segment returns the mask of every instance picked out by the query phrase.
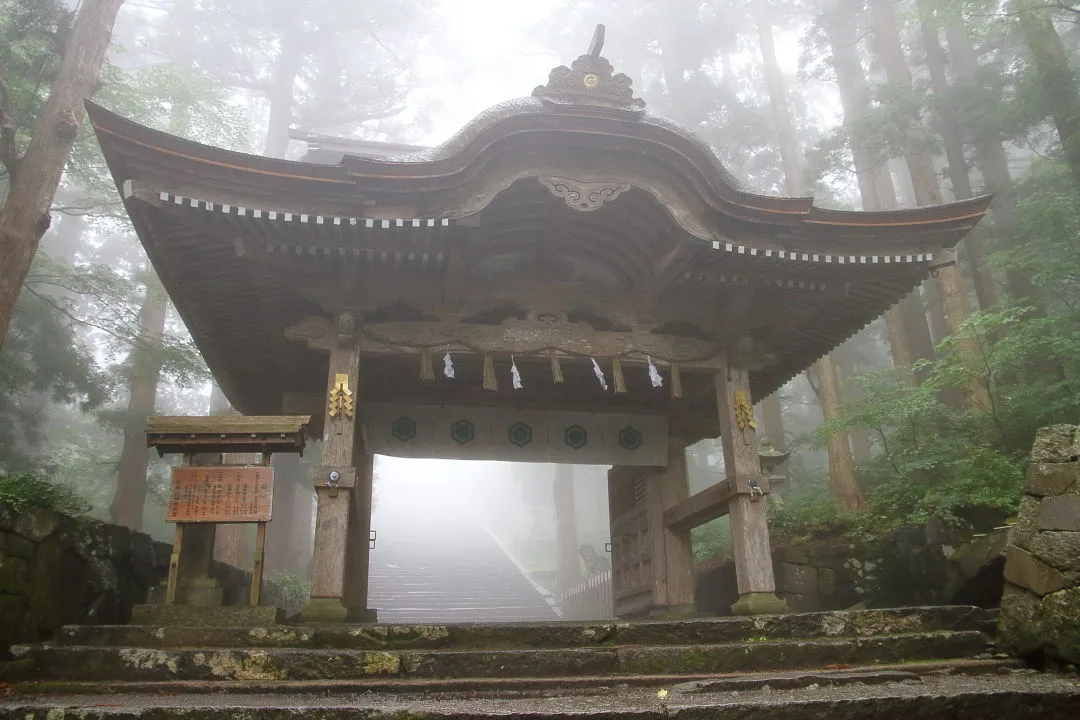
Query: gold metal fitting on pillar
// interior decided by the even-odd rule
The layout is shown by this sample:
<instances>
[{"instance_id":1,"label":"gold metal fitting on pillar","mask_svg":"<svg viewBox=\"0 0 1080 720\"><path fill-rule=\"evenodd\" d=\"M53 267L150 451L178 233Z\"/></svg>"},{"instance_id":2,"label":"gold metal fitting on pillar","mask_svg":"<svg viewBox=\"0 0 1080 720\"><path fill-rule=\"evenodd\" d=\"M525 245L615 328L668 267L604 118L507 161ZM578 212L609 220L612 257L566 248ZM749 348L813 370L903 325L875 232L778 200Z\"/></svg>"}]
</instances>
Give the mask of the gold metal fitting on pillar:
<instances>
[{"instance_id":1,"label":"gold metal fitting on pillar","mask_svg":"<svg viewBox=\"0 0 1080 720\"><path fill-rule=\"evenodd\" d=\"M740 430L755 429L755 431L757 426L754 418L753 411L746 393L742 389L734 392L734 400L736 419L737 424Z\"/></svg>"},{"instance_id":2,"label":"gold metal fitting on pillar","mask_svg":"<svg viewBox=\"0 0 1080 720\"><path fill-rule=\"evenodd\" d=\"M335 378L335 384L329 393L328 397L327 412L330 417L336 417L340 414L349 419L354 416L354 400L352 391L348 387L349 378L347 373L336 373Z\"/></svg>"}]
</instances>

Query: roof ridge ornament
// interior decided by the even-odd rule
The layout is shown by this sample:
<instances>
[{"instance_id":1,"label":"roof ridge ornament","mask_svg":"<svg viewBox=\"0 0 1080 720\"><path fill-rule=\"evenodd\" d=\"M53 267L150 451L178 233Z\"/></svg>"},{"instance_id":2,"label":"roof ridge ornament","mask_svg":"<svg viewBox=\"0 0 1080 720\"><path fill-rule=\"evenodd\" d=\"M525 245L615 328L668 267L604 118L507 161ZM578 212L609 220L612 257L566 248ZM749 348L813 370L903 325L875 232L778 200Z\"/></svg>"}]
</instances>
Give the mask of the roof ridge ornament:
<instances>
[{"instance_id":1,"label":"roof ridge ornament","mask_svg":"<svg viewBox=\"0 0 1080 720\"><path fill-rule=\"evenodd\" d=\"M645 100L634 97L631 78L623 73L614 74L614 68L608 60L600 55L603 49L605 37L605 25L597 24L588 52L574 60L571 67L561 66L554 68L549 75L548 83L534 89L533 96L555 109L571 107L589 107L614 110L631 115L642 115L645 111Z\"/></svg>"}]
</instances>

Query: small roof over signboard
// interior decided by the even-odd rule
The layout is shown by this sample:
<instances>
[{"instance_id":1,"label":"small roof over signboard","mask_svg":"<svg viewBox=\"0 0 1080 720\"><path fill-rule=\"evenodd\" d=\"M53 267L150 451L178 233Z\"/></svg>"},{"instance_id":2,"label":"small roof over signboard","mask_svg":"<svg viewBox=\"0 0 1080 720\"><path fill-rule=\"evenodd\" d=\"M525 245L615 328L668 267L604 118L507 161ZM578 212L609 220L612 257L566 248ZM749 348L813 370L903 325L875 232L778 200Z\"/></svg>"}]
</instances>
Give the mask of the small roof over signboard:
<instances>
[{"instance_id":1,"label":"small roof over signboard","mask_svg":"<svg viewBox=\"0 0 1080 720\"><path fill-rule=\"evenodd\" d=\"M311 420L310 416L153 416L148 419L146 431L148 447L157 449L160 455L198 453L304 453L306 429Z\"/></svg>"}]
</instances>

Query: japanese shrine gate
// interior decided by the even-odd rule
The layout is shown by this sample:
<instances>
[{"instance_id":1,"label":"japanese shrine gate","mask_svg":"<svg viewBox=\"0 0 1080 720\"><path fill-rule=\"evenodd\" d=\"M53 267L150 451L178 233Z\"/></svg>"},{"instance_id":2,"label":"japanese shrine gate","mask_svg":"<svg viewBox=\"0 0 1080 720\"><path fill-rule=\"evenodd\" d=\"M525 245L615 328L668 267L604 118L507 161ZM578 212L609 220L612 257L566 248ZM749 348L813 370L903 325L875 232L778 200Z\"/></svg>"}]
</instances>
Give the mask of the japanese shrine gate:
<instances>
[{"instance_id":1,"label":"japanese shrine gate","mask_svg":"<svg viewBox=\"0 0 1080 720\"><path fill-rule=\"evenodd\" d=\"M933 268L954 262L954 247L988 210L989 197L905 211L849 212L816 208L811 198L765 197L742 191L702 140L647 111L625 75L614 74L598 43L569 67L559 67L528 97L491 108L438 148L411 149L339 139L309 138L311 163L233 153L154 131L90 104L89 115L125 205L151 260L218 382L236 409L247 415L310 414L324 441L324 458L312 481L318 502L308 621L368 617L367 578L373 454L608 464L616 613L633 616L693 605L691 528L730 512L741 614L783 611L774 586L766 516L768 482L761 469L751 403L772 393L916 288ZM684 450L690 443L722 437L727 479L689 498Z\"/></svg>"}]
</instances>

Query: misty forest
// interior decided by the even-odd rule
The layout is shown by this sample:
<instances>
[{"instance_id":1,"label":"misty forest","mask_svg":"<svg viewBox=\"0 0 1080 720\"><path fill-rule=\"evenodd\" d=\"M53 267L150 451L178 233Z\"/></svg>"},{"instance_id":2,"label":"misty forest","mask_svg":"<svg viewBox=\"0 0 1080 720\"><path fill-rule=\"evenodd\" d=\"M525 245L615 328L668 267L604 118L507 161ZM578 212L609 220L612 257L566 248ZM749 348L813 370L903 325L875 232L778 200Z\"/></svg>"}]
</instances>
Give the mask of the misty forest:
<instances>
[{"instance_id":1,"label":"misty forest","mask_svg":"<svg viewBox=\"0 0 1080 720\"><path fill-rule=\"evenodd\" d=\"M509 2L490 0L79 0L0 0L0 487L0 500L17 508L44 507L118 523L168 541L172 531L163 519L171 462L147 450L144 431L150 415L226 415L231 412L137 240L88 122L66 110L86 98L149 127L232 151L298 159L306 136L334 136L426 147L441 144L486 107L530 93L552 68L582 54L597 22L607 26L606 58L630 77L650 112L689 129L705 141L744 190L761 195L812 196L820 207L874 211L927 206L993 193L992 212L961 244L955 264L943 264L912 294L769 398L753 398L763 439L790 455L768 513L773 543L825 536L869 538L932 520L983 532L1015 518L1028 457L1037 428L1080 419L1080 77L1080 4L1063 0L612 0ZM556 569L556 466L380 459L375 469L375 519L419 495L444 512L478 513L527 568L542 576ZM580 466L573 469L578 543L602 555L608 538L605 468ZM311 548L268 548L269 577L304 594ZM717 483L725 474L719 442L702 441L686 451L692 493ZM732 553L726 517L693 530L694 561L719 562ZM297 494L287 512L310 542L314 500ZM278 472L307 478L318 460L318 443L300 460L283 458Z\"/></svg>"}]
</instances>

